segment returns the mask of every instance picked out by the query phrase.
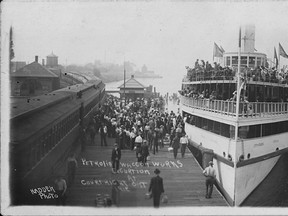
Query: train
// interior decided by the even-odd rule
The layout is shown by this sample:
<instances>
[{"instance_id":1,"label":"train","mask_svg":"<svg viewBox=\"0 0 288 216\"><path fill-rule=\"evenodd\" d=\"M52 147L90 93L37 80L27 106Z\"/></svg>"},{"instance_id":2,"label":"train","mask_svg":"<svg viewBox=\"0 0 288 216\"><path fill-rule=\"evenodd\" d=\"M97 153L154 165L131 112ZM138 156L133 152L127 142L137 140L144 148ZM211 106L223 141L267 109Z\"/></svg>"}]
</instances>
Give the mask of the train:
<instances>
[{"instance_id":1,"label":"train","mask_svg":"<svg viewBox=\"0 0 288 216\"><path fill-rule=\"evenodd\" d=\"M79 145L78 139L81 128L88 124L92 116L105 100L105 84L100 80L91 80L85 83L70 86L40 96L11 100L9 157L10 163L10 191L11 205L33 205L37 203L33 197L33 189L47 186L51 186L53 178L64 173L61 169L66 161L68 154Z\"/></svg>"}]
</instances>

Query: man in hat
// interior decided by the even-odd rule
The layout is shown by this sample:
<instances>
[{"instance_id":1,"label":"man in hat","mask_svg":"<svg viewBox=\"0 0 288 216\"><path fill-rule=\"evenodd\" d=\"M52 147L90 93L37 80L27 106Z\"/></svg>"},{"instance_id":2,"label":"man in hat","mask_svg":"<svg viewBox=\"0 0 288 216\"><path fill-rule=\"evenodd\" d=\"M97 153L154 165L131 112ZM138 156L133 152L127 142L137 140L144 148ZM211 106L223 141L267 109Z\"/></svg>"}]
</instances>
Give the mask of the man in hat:
<instances>
[{"instance_id":1,"label":"man in hat","mask_svg":"<svg viewBox=\"0 0 288 216\"><path fill-rule=\"evenodd\" d=\"M58 196L57 201L56 199L56 204L59 205L60 205L60 204L64 206L65 204L66 206L66 195L67 185L65 180L62 175L61 177L59 174L54 182L55 183L55 187L56 193Z\"/></svg>"},{"instance_id":2,"label":"man in hat","mask_svg":"<svg viewBox=\"0 0 288 216\"><path fill-rule=\"evenodd\" d=\"M159 175L160 174L160 170L156 168L154 172L156 175L156 176L151 178L149 189L149 193L150 192L152 191L153 203L154 207L158 208L160 204L160 198L162 193L164 193L163 180Z\"/></svg>"},{"instance_id":3,"label":"man in hat","mask_svg":"<svg viewBox=\"0 0 288 216\"><path fill-rule=\"evenodd\" d=\"M188 141L188 136L183 133L181 138L180 139L181 153L182 158L184 158L185 153L186 149L187 146L189 142Z\"/></svg>"},{"instance_id":4,"label":"man in hat","mask_svg":"<svg viewBox=\"0 0 288 216\"><path fill-rule=\"evenodd\" d=\"M205 175L206 179L206 197L207 199L211 198L212 193L213 189L213 185L215 182L216 175L215 170L213 167L213 161L210 161L209 164L209 166L204 169L203 174Z\"/></svg>"},{"instance_id":5,"label":"man in hat","mask_svg":"<svg viewBox=\"0 0 288 216\"><path fill-rule=\"evenodd\" d=\"M147 140L143 140L143 143L141 147L142 163L143 166L146 166L147 160L148 155L149 157L149 148L147 142Z\"/></svg>"},{"instance_id":6,"label":"man in hat","mask_svg":"<svg viewBox=\"0 0 288 216\"><path fill-rule=\"evenodd\" d=\"M117 142L116 144L115 142L114 147L112 151L111 162L112 160L112 173L115 173L113 174L117 173L117 172L119 168L119 162L121 158L121 149L119 148Z\"/></svg>"},{"instance_id":7,"label":"man in hat","mask_svg":"<svg viewBox=\"0 0 288 216\"><path fill-rule=\"evenodd\" d=\"M105 146L103 145L107 146L106 135L107 137L107 128L106 124L102 123L102 124L99 130L101 139L101 146Z\"/></svg>"}]
</instances>

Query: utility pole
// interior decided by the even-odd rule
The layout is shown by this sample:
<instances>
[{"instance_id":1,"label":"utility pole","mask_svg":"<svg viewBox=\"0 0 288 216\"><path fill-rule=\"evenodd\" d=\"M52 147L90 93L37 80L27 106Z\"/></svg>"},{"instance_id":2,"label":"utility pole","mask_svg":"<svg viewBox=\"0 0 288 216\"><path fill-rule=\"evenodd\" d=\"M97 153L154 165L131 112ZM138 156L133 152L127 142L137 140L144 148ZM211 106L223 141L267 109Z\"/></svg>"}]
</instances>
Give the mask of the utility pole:
<instances>
[{"instance_id":1,"label":"utility pole","mask_svg":"<svg viewBox=\"0 0 288 216\"><path fill-rule=\"evenodd\" d=\"M124 61L124 65L123 63L124 67L124 106L126 106L126 76L125 63L125 58Z\"/></svg>"}]
</instances>

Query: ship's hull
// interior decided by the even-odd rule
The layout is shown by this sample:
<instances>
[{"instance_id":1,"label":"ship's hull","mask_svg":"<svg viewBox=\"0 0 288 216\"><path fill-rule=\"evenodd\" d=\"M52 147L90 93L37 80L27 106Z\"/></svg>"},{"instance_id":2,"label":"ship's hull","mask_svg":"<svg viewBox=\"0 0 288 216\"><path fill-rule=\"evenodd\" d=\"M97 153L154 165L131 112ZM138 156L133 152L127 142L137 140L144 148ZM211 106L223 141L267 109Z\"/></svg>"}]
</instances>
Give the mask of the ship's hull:
<instances>
[{"instance_id":1,"label":"ship's hull","mask_svg":"<svg viewBox=\"0 0 288 216\"><path fill-rule=\"evenodd\" d=\"M271 137L269 138L261 138L261 143L264 143L261 150L256 149L255 152L251 151L251 155L256 155L257 150L262 153L249 160L239 162L238 158L235 160L238 156L235 152L239 151L238 146L240 146L242 142L237 142L232 139L226 138L186 123L185 126L185 130L191 142L198 144L205 148L214 150L214 167L216 171L217 181L218 185L221 189L221 191L229 204L239 206L256 187L258 186L274 167L281 155L281 152L271 151L280 145L280 149L287 150L283 148L287 139L287 134L282 134L279 138L277 144L270 141ZM228 160L227 155L232 155L232 159ZM271 145L265 145L265 141ZM241 147L245 152L245 146ZM255 142L259 143L260 139ZM223 153L225 153L225 157Z\"/></svg>"},{"instance_id":2,"label":"ship's hull","mask_svg":"<svg viewBox=\"0 0 288 216\"><path fill-rule=\"evenodd\" d=\"M262 161L243 166L244 167L237 167L235 170L235 181L236 179L235 188L235 205L239 206L246 198L264 179L270 172L273 168L279 159L280 155Z\"/></svg>"}]
</instances>

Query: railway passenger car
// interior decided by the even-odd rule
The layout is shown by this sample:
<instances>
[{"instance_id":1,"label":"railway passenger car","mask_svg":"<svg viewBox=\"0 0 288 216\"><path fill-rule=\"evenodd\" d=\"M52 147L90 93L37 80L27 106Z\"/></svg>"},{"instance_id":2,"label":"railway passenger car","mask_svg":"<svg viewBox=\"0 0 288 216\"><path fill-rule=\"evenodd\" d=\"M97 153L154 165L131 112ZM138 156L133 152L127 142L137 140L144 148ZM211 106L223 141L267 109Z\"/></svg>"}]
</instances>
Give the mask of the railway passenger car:
<instances>
[{"instance_id":1,"label":"railway passenger car","mask_svg":"<svg viewBox=\"0 0 288 216\"><path fill-rule=\"evenodd\" d=\"M66 160L67 156L71 150L76 147L80 129L80 126L85 126L94 112L101 104L105 97L105 84L100 80L91 80L84 84L79 84L71 86L43 95L35 97L11 101L10 134L10 179L11 205L32 204L38 203L31 197L31 190L38 187L53 186L51 185L45 185L48 180L55 177L63 172L60 168Z\"/></svg>"}]
</instances>

